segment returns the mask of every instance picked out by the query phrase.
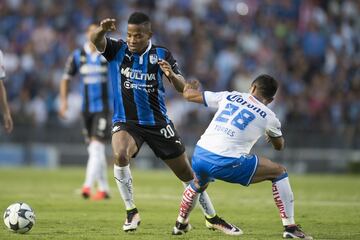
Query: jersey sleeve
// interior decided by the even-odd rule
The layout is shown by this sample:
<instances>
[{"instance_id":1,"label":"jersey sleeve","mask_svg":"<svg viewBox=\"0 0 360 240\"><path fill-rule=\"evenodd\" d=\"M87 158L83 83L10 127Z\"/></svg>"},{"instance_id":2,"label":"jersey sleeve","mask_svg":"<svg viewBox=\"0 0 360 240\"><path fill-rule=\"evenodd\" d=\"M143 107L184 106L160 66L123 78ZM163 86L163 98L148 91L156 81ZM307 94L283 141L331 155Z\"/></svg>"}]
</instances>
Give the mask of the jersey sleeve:
<instances>
[{"instance_id":1,"label":"jersey sleeve","mask_svg":"<svg viewBox=\"0 0 360 240\"><path fill-rule=\"evenodd\" d=\"M268 122L266 129L266 134L267 134L271 137L281 137L282 135L281 128L281 124L279 120L274 116L273 117L272 116Z\"/></svg>"},{"instance_id":2,"label":"jersey sleeve","mask_svg":"<svg viewBox=\"0 0 360 240\"><path fill-rule=\"evenodd\" d=\"M182 73L178 65L176 60L173 57L170 51L166 51L165 59L170 65L172 69L175 74L179 74L182 75Z\"/></svg>"},{"instance_id":3,"label":"jersey sleeve","mask_svg":"<svg viewBox=\"0 0 360 240\"><path fill-rule=\"evenodd\" d=\"M6 76L5 71L3 58L3 54L0 50L0 80L3 80L5 77Z\"/></svg>"},{"instance_id":4,"label":"jersey sleeve","mask_svg":"<svg viewBox=\"0 0 360 240\"><path fill-rule=\"evenodd\" d=\"M217 92L205 91L203 93L204 105L207 107L218 108L219 104L219 103L223 98L227 96L229 92L225 91L221 92Z\"/></svg>"},{"instance_id":5,"label":"jersey sleeve","mask_svg":"<svg viewBox=\"0 0 360 240\"><path fill-rule=\"evenodd\" d=\"M63 78L69 78L76 75L78 71L78 66L77 66L75 58L76 52L73 53L73 54L68 57L65 67L64 75Z\"/></svg>"},{"instance_id":6,"label":"jersey sleeve","mask_svg":"<svg viewBox=\"0 0 360 240\"><path fill-rule=\"evenodd\" d=\"M106 44L104 52L102 54L108 62L112 61L116 56L118 52L124 43L121 39L116 40L116 39L106 37Z\"/></svg>"}]
</instances>

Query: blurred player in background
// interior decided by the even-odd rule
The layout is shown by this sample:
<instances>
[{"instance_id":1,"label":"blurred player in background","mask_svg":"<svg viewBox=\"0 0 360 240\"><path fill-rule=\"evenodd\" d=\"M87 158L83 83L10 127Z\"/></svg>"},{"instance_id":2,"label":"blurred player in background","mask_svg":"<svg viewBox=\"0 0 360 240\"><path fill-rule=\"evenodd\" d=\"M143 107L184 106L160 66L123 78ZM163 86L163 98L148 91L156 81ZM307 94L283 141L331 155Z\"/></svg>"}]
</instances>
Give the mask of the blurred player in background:
<instances>
[{"instance_id":1,"label":"blurred player in background","mask_svg":"<svg viewBox=\"0 0 360 240\"><path fill-rule=\"evenodd\" d=\"M8 134L9 133L12 131L13 127L13 123L10 111L7 100L7 94L3 81L4 80L6 76L4 67L4 63L3 54L1 50L0 51L0 106L3 116L3 120L4 128Z\"/></svg>"},{"instance_id":2,"label":"blurred player in background","mask_svg":"<svg viewBox=\"0 0 360 240\"><path fill-rule=\"evenodd\" d=\"M96 182L98 190L92 198L95 200L100 200L109 198L109 187L107 177L107 167L105 151L105 140L110 136L109 119L111 111L112 97L110 83L108 75L108 66L106 60L101 54L97 52L95 46L88 40L82 48L75 50L68 60L63 78L60 85L60 108L59 113L61 117L66 117L66 112L68 108L68 100L67 98L69 81L79 72L83 87L83 108L84 133L88 147L88 158L85 181L82 190L82 194L84 198L89 198ZM96 28L96 25L90 25L87 30L87 39L90 33Z\"/></svg>"},{"instance_id":3,"label":"blurred player in background","mask_svg":"<svg viewBox=\"0 0 360 240\"><path fill-rule=\"evenodd\" d=\"M148 16L142 13L136 12L129 16L126 42L120 39L116 40L104 37L107 32L116 30L114 19L105 19L93 33L91 37L92 42L108 61L114 94L114 109L112 134L112 144L115 160L114 175L119 190L127 211L127 217L123 226L123 231L135 231L140 223L140 217L134 201L132 179L129 163L131 158L135 157L144 142L148 144L155 154L165 162L180 180L186 183L193 179L193 174L187 158L183 144L173 124L166 114L165 97L165 91L162 79L163 73L178 92L182 93L185 82L177 64L169 50L160 46L153 45L150 39L152 35L151 24ZM225 231L237 231L237 228L232 226L217 216L208 195L204 191L200 196L201 207L209 224L220 224Z\"/></svg>"},{"instance_id":4,"label":"blurred player in background","mask_svg":"<svg viewBox=\"0 0 360 240\"><path fill-rule=\"evenodd\" d=\"M266 158L249 153L254 144L263 134L276 150L282 150L284 146L280 122L275 115L267 106L273 99L278 87L277 81L269 75L260 75L251 84L250 93L230 92L214 92L206 91L201 93L198 89L198 82L194 82L185 86L183 95L188 101L202 103L206 106L218 109L211 123L196 145L192 160L192 166L196 177L184 191L179 214L173 231L173 235L182 235L189 227L189 215L196 202L198 194L204 191L210 182L217 179L246 186L267 180L272 182L272 190L275 203L279 210L284 229L283 238L292 238L313 239L306 235L294 221L294 199L287 173L284 167Z\"/></svg>"}]
</instances>

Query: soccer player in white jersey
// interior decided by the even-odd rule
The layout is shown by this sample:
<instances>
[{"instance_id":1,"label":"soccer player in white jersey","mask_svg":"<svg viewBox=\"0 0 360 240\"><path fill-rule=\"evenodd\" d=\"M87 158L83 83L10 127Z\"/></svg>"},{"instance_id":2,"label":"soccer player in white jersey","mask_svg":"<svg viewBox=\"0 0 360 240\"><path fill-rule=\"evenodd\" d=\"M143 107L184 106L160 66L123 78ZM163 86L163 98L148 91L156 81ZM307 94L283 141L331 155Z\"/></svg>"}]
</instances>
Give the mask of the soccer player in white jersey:
<instances>
[{"instance_id":1,"label":"soccer player in white jersey","mask_svg":"<svg viewBox=\"0 0 360 240\"><path fill-rule=\"evenodd\" d=\"M7 95L5 87L3 81L4 80L6 76L4 67L3 54L1 50L0 51L0 106L3 116L3 120L4 128L7 133L9 133L12 131L13 127L13 123L10 111L7 100Z\"/></svg>"},{"instance_id":2,"label":"soccer player in white jersey","mask_svg":"<svg viewBox=\"0 0 360 240\"><path fill-rule=\"evenodd\" d=\"M305 233L295 224L294 215L294 199L285 167L266 158L248 153L256 142L263 134L276 150L282 150L284 146L280 122L275 115L267 106L273 99L278 87L277 81L269 75L260 75L251 83L250 93L230 92L214 92L206 91L202 93L198 89L198 83L194 82L186 84L183 95L188 101L205 104L205 106L218 109L211 123L196 145L192 160L192 167L196 177L184 191L177 220L172 233L177 236L189 231L189 215L195 204L198 194L205 190L210 182L217 179L232 183L237 183L245 186L267 180L272 181L272 190L275 203L279 210L281 219L284 227L283 238L313 239ZM224 233L233 235L243 234L241 230L234 229ZM216 224L211 228L218 229Z\"/></svg>"}]
</instances>

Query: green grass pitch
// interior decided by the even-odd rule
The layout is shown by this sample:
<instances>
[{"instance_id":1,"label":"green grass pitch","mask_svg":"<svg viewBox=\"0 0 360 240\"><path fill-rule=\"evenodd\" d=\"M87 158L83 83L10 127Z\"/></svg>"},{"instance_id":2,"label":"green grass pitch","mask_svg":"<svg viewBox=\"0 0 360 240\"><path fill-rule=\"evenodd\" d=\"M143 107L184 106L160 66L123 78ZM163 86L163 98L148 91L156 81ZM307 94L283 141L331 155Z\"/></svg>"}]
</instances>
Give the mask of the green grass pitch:
<instances>
[{"instance_id":1,"label":"green grass pitch","mask_svg":"<svg viewBox=\"0 0 360 240\"><path fill-rule=\"evenodd\" d=\"M0 240L15 239L57 239L61 240L96 239L226 239L233 239L238 237L226 236L222 233L207 230L204 223L204 219L199 208L194 209L191 218L191 223L195 229L183 236L171 236L170 234L178 212L179 201L182 193L182 186L170 171L133 171L136 203L141 215L142 222L137 232L129 233L124 233L121 228L125 217L124 207L112 177L112 172L109 168L109 175L112 199L105 201L96 202L82 199L79 194L79 189L83 181L85 170L81 168L63 168L55 170L43 170L28 168L20 169L0 169L0 208L2 212L13 202L22 201L27 203L34 208L37 218L35 226L29 233L22 235L9 232L2 222L0 229ZM360 176L332 175L289 175L295 197L295 214L297 222L301 224L306 232L311 233L315 239L360 239ZM246 240L253 239L269 240L276 239L281 239L282 228L278 213L272 198L271 186L270 182L256 184L247 188L218 181L210 185L208 191L219 215L237 225L244 231L244 235L237 238Z\"/></svg>"}]
</instances>

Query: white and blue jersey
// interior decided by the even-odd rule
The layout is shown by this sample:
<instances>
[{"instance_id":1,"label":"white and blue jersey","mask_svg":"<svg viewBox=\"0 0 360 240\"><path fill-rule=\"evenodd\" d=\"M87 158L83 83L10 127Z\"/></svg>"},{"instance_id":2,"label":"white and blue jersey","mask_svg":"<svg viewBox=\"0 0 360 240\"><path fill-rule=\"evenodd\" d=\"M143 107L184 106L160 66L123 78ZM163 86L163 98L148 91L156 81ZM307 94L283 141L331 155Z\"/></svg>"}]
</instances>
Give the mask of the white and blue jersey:
<instances>
[{"instance_id":1,"label":"white and blue jersey","mask_svg":"<svg viewBox=\"0 0 360 240\"><path fill-rule=\"evenodd\" d=\"M122 39L117 40L106 38L106 46L103 55L109 63L110 72L110 76L112 83L114 95L114 105L113 124L118 123L132 123L144 126L158 126L170 124L165 103L165 91L162 79L163 73L158 63L158 59L165 59L171 66L173 71L177 74L181 74L176 62L169 51L163 47L152 45L150 40L146 50L141 54L134 53L130 52L126 43Z\"/></svg>"},{"instance_id":2,"label":"white and blue jersey","mask_svg":"<svg viewBox=\"0 0 360 240\"><path fill-rule=\"evenodd\" d=\"M84 113L108 113L112 108L112 97L111 84L109 80L108 65L106 59L102 55L97 52L92 52L90 49L89 43L86 43L83 48L75 50L68 60L66 65L64 78L69 79L69 76L74 76L79 73L82 84L82 94L83 98L82 109Z\"/></svg>"},{"instance_id":3,"label":"white and blue jersey","mask_svg":"<svg viewBox=\"0 0 360 240\"><path fill-rule=\"evenodd\" d=\"M276 117L274 113L267 107L250 94L237 92L213 92L205 91L203 95L206 106L218 109L212 121L198 142L194 152L192 164L197 177L200 181L200 183L204 184L214 178L223 180L228 182L239 183L246 186L250 183L258 165L258 159L256 155L249 154L250 150L259 138L266 133L272 137L278 137L282 136L280 121Z\"/></svg>"}]
</instances>

